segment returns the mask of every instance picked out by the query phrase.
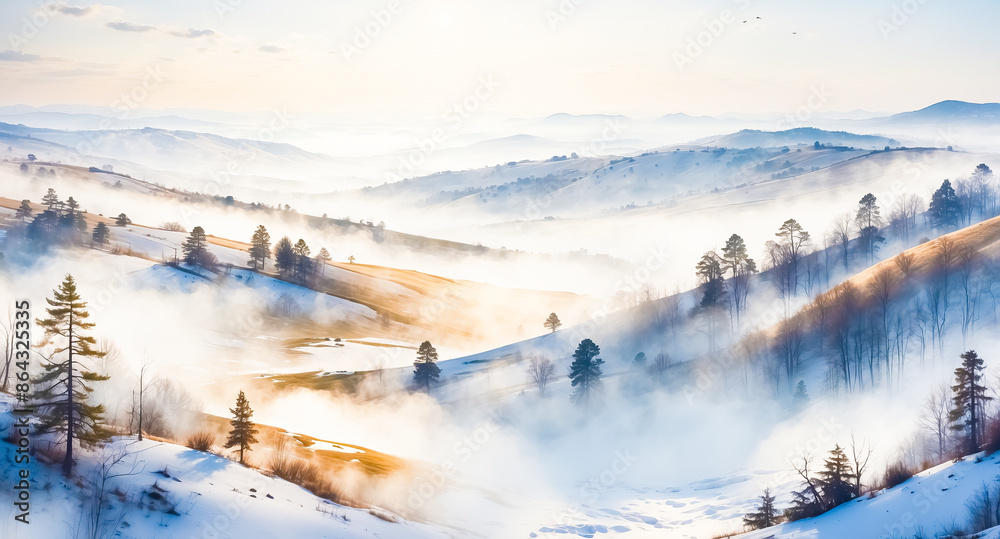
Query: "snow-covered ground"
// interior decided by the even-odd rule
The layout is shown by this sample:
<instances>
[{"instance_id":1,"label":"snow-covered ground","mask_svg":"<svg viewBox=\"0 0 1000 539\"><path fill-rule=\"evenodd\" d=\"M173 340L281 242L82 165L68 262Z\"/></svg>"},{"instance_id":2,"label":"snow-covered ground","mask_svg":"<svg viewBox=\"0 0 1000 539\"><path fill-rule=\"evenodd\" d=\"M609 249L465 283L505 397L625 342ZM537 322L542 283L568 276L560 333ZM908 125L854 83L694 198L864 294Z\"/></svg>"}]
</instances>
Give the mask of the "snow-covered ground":
<instances>
[{"instance_id":1,"label":"snow-covered ground","mask_svg":"<svg viewBox=\"0 0 1000 539\"><path fill-rule=\"evenodd\" d=\"M111 469L111 474L126 474L109 480L103 520L109 525L120 518L116 538L176 537L207 538L320 537L333 539L392 538L437 538L454 537L453 533L434 527L407 521L390 514L392 522L376 517L367 510L342 506L319 498L298 486L244 467L228 459L175 445L151 440L138 441L132 438L118 438L102 449L80 453L77 473L81 480L66 481L58 464L43 464L34 459L27 468L30 472L30 524L15 522L15 508L10 503L20 466L5 465L0 471L4 486L0 497L0 536L11 539L58 539L84 536L77 527L91 515L93 495L90 483L104 459L126 453L123 459ZM6 430L13 421L10 398L0 395L0 425ZM5 462L12 463L15 446L4 440L0 445Z\"/></svg>"},{"instance_id":2,"label":"snow-covered ground","mask_svg":"<svg viewBox=\"0 0 1000 539\"><path fill-rule=\"evenodd\" d=\"M840 506L820 516L749 533L744 536L748 539L784 539L860 537L889 539L915 537L943 537L961 529L970 534L979 530L968 529L969 513L967 502L985 486L993 486L1000 478L1000 455L995 454L978 461L973 455L956 462L948 462L920 473L897 487L879 492L872 498L863 497ZM995 530L991 537L997 537Z\"/></svg>"}]
</instances>

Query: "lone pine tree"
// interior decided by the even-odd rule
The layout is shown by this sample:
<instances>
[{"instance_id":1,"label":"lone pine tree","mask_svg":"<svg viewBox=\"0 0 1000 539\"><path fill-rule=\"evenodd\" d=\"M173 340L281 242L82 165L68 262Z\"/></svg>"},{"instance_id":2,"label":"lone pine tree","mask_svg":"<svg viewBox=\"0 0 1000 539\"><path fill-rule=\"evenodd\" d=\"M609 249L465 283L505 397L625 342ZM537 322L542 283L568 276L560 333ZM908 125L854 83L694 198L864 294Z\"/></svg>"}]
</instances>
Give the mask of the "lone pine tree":
<instances>
[{"instance_id":1,"label":"lone pine tree","mask_svg":"<svg viewBox=\"0 0 1000 539\"><path fill-rule=\"evenodd\" d=\"M561 328L562 323L556 313L551 313L547 318L543 324L545 328L550 329L553 334L560 326Z\"/></svg>"},{"instance_id":2,"label":"lone pine tree","mask_svg":"<svg viewBox=\"0 0 1000 539\"><path fill-rule=\"evenodd\" d=\"M418 388L424 388L425 391L429 392L432 385L438 383L440 375L440 369L436 364L438 357L437 351L429 341L425 341L420 344L417 353L417 358L414 363L415 369L413 372L413 383Z\"/></svg>"},{"instance_id":3,"label":"lone pine tree","mask_svg":"<svg viewBox=\"0 0 1000 539\"><path fill-rule=\"evenodd\" d=\"M824 462L824 468L818 473L819 477L816 481L820 486L827 509L831 508L856 498L859 494L857 487L856 475L844 450L837 444Z\"/></svg>"},{"instance_id":4,"label":"lone pine tree","mask_svg":"<svg viewBox=\"0 0 1000 539\"><path fill-rule=\"evenodd\" d=\"M940 187L933 193L928 210L932 226L939 228L946 229L952 227L956 227L960 224L962 217L962 203L950 181L946 179L942 183Z\"/></svg>"},{"instance_id":5,"label":"lone pine tree","mask_svg":"<svg viewBox=\"0 0 1000 539\"><path fill-rule=\"evenodd\" d=\"M36 433L58 433L65 436L66 450L63 463L63 471L68 477L73 469L73 445L75 440L86 446L92 446L105 439L109 434L104 426L104 405L89 403L92 382L103 381L109 378L88 370L80 360L103 357L104 353L93 348L96 343L94 337L86 335L85 331L93 328L94 324L86 321L90 315L77 290L76 283L71 275L67 274L59 289L53 291L53 298L45 300L51 307L47 308L48 318L35 320L44 331L44 340L38 345L45 346L57 341L55 350L43 366L44 372L35 383L37 389L32 398L37 402L35 408L39 418Z\"/></svg>"},{"instance_id":6,"label":"lone pine tree","mask_svg":"<svg viewBox=\"0 0 1000 539\"><path fill-rule=\"evenodd\" d=\"M195 226L192 230L188 237L182 245L183 257L184 261L193 266L204 266L207 258L207 236L204 230L201 226Z\"/></svg>"},{"instance_id":7,"label":"lone pine tree","mask_svg":"<svg viewBox=\"0 0 1000 539\"><path fill-rule=\"evenodd\" d=\"M799 380L796 386L792 401L793 408L797 411L800 411L806 407L810 400L804 380Z\"/></svg>"},{"instance_id":8,"label":"lone pine tree","mask_svg":"<svg viewBox=\"0 0 1000 539\"><path fill-rule=\"evenodd\" d=\"M571 387L576 388L572 395L573 402L588 406L592 393L600 391L602 374L601 365L605 362L599 357L600 351L599 347L590 339L583 339L573 355L574 360L570 367L569 377L571 381Z\"/></svg>"},{"instance_id":9,"label":"lone pine tree","mask_svg":"<svg viewBox=\"0 0 1000 539\"><path fill-rule=\"evenodd\" d=\"M756 511L746 514L743 519L744 525L751 530L762 529L776 525L777 519L780 514L779 510L775 506L775 498L771 493L769 488L765 488L762 495L760 496L761 502Z\"/></svg>"},{"instance_id":10,"label":"lone pine tree","mask_svg":"<svg viewBox=\"0 0 1000 539\"><path fill-rule=\"evenodd\" d=\"M245 452L252 451L251 445L258 442L255 436L258 432L254 424L251 420L253 412L243 391L241 390L238 395L235 409L229 409L234 418L230 422L233 428L230 432L224 448L238 447L240 464L245 464Z\"/></svg>"},{"instance_id":11,"label":"lone pine tree","mask_svg":"<svg viewBox=\"0 0 1000 539\"><path fill-rule=\"evenodd\" d=\"M962 366L955 370L956 385L952 386L954 407L949 413L949 419L952 429L963 433L966 444L966 450L970 453L978 451L984 431L985 419L985 404L993 398L986 395L987 388L984 384L980 383L983 377L984 361L974 350L970 350L960 355L963 360Z\"/></svg>"}]
</instances>

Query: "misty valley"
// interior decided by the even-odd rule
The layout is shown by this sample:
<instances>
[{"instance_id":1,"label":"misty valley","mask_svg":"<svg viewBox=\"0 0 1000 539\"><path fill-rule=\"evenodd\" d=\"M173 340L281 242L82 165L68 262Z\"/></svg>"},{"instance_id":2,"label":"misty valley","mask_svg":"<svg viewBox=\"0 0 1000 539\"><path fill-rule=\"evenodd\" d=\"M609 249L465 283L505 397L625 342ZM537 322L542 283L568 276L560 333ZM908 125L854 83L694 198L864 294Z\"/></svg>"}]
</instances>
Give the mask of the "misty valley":
<instances>
[{"instance_id":1,"label":"misty valley","mask_svg":"<svg viewBox=\"0 0 1000 539\"><path fill-rule=\"evenodd\" d=\"M977 1L959 7L912 1L828 5L671 2L462 4L443 0L348 5L298 0L279 10L249 2L112 2L108 4L8 3L1 6L0 91L0 538L288 537L373 538L1000 538L1000 156L1000 111L991 61L1000 37L987 26L1000 7Z\"/></svg>"}]
</instances>

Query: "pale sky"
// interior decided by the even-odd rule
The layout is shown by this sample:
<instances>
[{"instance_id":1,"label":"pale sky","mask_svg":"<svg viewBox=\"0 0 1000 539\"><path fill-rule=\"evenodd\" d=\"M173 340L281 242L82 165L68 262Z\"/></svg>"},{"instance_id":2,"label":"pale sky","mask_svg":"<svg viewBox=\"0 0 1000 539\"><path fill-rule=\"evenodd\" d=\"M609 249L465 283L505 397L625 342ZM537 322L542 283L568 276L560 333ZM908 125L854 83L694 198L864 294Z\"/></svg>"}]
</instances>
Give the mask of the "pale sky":
<instances>
[{"instance_id":1,"label":"pale sky","mask_svg":"<svg viewBox=\"0 0 1000 539\"><path fill-rule=\"evenodd\" d=\"M0 105L80 104L110 107L122 103L121 94L142 95L141 108L193 108L246 111L285 107L292 110L343 113L438 112L473 94L486 76L498 86L485 100L489 110L501 114L598 113L703 113L790 111L807 102L813 87L823 86L830 95L825 111L867 110L893 112L916 109L947 98L986 103L999 100L1000 3L993 0L944 1L940 0L616 0L388 0L368 1L316 0L107 0L99 4L3 0L0 5ZM701 52L688 45L701 38Z\"/></svg>"}]
</instances>

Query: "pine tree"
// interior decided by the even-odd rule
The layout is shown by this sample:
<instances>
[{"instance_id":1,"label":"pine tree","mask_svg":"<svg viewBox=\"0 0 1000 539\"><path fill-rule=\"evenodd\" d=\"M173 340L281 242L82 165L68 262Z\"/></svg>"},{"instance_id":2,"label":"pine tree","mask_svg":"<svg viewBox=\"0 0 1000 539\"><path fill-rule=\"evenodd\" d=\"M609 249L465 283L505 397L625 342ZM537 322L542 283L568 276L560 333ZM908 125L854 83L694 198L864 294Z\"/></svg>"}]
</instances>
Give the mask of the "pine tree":
<instances>
[{"instance_id":1,"label":"pine tree","mask_svg":"<svg viewBox=\"0 0 1000 539\"><path fill-rule=\"evenodd\" d=\"M726 294L725 293L722 260L714 250L704 254L696 266L697 274L701 280L704 288L703 297L700 304L702 308L709 308L721 306L725 303Z\"/></svg>"},{"instance_id":2,"label":"pine tree","mask_svg":"<svg viewBox=\"0 0 1000 539\"><path fill-rule=\"evenodd\" d=\"M957 195L955 190L952 186L950 181L945 179L940 188L936 190L932 196L928 211L932 225L937 228L946 228L955 227L960 224L962 213L962 206L961 201Z\"/></svg>"},{"instance_id":3,"label":"pine tree","mask_svg":"<svg viewBox=\"0 0 1000 539\"><path fill-rule=\"evenodd\" d=\"M251 245L249 249L249 253L251 257L250 263L254 269L265 269L266 258L270 258L270 236L264 225L259 225L252 236Z\"/></svg>"},{"instance_id":4,"label":"pine tree","mask_svg":"<svg viewBox=\"0 0 1000 539\"><path fill-rule=\"evenodd\" d=\"M556 313L551 313L547 318L543 324L545 328L550 329L553 334L559 327L561 327L562 323Z\"/></svg>"},{"instance_id":5,"label":"pine tree","mask_svg":"<svg viewBox=\"0 0 1000 539\"><path fill-rule=\"evenodd\" d=\"M71 275L67 275L58 290L53 290L53 298L46 300L52 308L47 308L48 318L35 320L38 326L44 329L44 339L39 346L48 345L57 339L61 341L43 367L45 371L35 383L37 389L33 397L38 403L35 407L39 420L36 432L65 434L66 452L63 463L64 475L71 475L73 468L73 445L75 439L85 446L92 446L104 440L109 434L104 426L104 406L88 402L92 390L91 383L109 379L86 369L82 360L103 357L104 353L92 348L96 343L95 338L84 333L95 325L87 320L90 315L77 290L76 283ZM64 359L53 359L65 353Z\"/></svg>"},{"instance_id":6,"label":"pine tree","mask_svg":"<svg viewBox=\"0 0 1000 539\"><path fill-rule=\"evenodd\" d=\"M59 227L59 217L54 210L45 210L36 216L28 225L26 231L26 238L31 246L38 250L43 250L56 243L58 239Z\"/></svg>"},{"instance_id":7,"label":"pine tree","mask_svg":"<svg viewBox=\"0 0 1000 539\"><path fill-rule=\"evenodd\" d=\"M736 317L737 324L742 313L746 308L746 302L749 290L749 279L751 275L757 272L755 261L749 257L747 247L742 237L734 233L727 241L722 250L722 271L730 271L732 275L730 280L732 292L731 296Z\"/></svg>"},{"instance_id":8,"label":"pine tree","mask_svg":"<svg viewBox=\"0 0 1000 539\"><path fill-rule=\"evenodd\" d=\"M986 395L987 388L984 384L980 383L983 377L984 361L974 350L970 350L960 355L963 360L962 366L955 370L956 385L952 386L954 407L949 413L949 420L952 430L965 432L966 450L970 453L978 451L983 438L985 423L985 404L993 398Z\"/></svg>"},{"instance_id":9,"label":"pine tree","mask_svg":"<svg viewBox=\"0 0 1000 539\"><path fill-rule=\"evenodd\" d=\"M75 197L70 196L65 203L64 208L66 212L71 214L76 213L79 208L79 203L73 198Z\"/></svg>"},{"instance_id":10,"label":"pine tree","mask_svg":"<svg viewBox=\"0 0 1000 539\"><path fill-rule=\"evenodd\" d=\"M778 516L780 513L775 506L775 498L771 493L769 488L765 488L764 493L760 496L761 504L756 511L745 515L743 519L744 526L751 530L763 529L776 525Z\"/></svg>"},{"instance_id":11,"label":"pine tree","mask_svg":"<svg viewBox=\"0 0 1000 539\"><path fill-rule=\"evenodd\" d=\"M641 370L644 370L647 362L647 355L643 352L638 352L634 357L633 362L635 366Z\"/></svg>"},{"instance_id":12,"label":"pine tree","mask_svg":"<svg viewBox=\"0 0 1000 539\"><path fill-rule=\"evenodd\" d=\"M46 206L48 210L58 211L61 205L61 203L58 196L53 188L48 188L46 194L42 198L42 204Z\"/></svg>"},{"instance_id":13,"label":"pine tree","mask_svg":"<svg viewBox=\"0 0 1000 539\"><path fill-rule=\"evenodd\" d=\"M590 339L583 339L573 355L574 360L570 367L569 377L571 381L571 387L576 388L571 399L576 403L588 407L592 393L600 392L602 371L600 366L605 362L599 357L600 351L599 347Z\"/></svg>"},{"instance_id":14,"label":"pine tree","mask_svg":"<svg viewBox=\"0 0 1000 539\"><path fill-rule=\"evenodd\" d=\"M254 424L251 420L253 412L242 389L237 396L236 408L229 410L233 415L233 419L229 421L233 428L230 432L224 448L238 447L240 464L245 464L245 451L252 451L251 445L258 442L255 436L258 432Z\"/></svg>"},{"instance_id":15,"label":"pine tree","mask_svg":"<svg viewBox=\"0 0 1000 539\"><path fill-rule=\"evenodd\" d=\"M793 408L797 411L804 409L808 404L810 400L807 391L805 381L801 380L797 383L793 398Z\"/></svg>"},{"instance_id":16,"label":"pine tree","mask_svg":"<svg viewBox=\"0 0 1000 539\"><path fill-rule=\"evenodd\" d=\"M300 238L293 247L293 252L295 256L295 273L300 279L304 279L310 274L309 267L311 263L309 256L311 250L303 239Z\"/></svg>"},{"instance_id":17,"label":"pine tree","mask_svg":"<svg viewBox=\"0 0 1000 539\"><path fill-rule=\"evenodd\" d=\"M110 231L106 224L100 221L95 227L93 231L92 238L94 243L98 245L104 245L109 243L109 239Z\"/></svg>"},{"instance_id":18,"label":"pine tree","mask_svg":"<svg viewBox=\"0 0 1000 539\"><path fill-rule=\"evenodd\" d=\"M120 213L115 220L116 226L123 227L130 225L133 222L129 219L125 213Z\"/></svg>"},{"instance_id":19,"label":"pine tree","mask_svg":"<svg viewBox=\"0 0 1000 539\"><path fill-rule=\"evenodd\" d=\"M287 236L283 236L274 247L274 253L275 263L280 272L293 274L296 266L296 257L290 240Z\"/></svg>"},{"instance_id":20,"label":"pine tree","mask_svg":"<svg viewBox=\"0 0 1000 539\"><path fill-rule=\"evenodd\" d=\"M856 498L859 494L856 487L856 476L849 460L842 448L837 444L834 449L830 451L829 456L824 462L824 469L819 472L817 481L827 508L832 508Z\"/></svg>"},{"instance_id":21,"label":"pine tree","mask_svg":"<svg viewBox=\"0 0 1000 539\"><path fill-rule=\"evenodd\" d=\"M867 193L859 202L859 207L855 219L855 221L860 231L859 239L861 245L865 248L866 254L869 260L873 259L877 243L881 243L885 241L884 237L880 236L879 229L882 223L882 219L880 215L880 209L877 204L877 198L871 193Z\"/></svg>"},{"instance_id":22,"label":"pine tree","mask_svg":"<svg viewBox=\"0 0 1000 539\"><path fill-rule=\"evenodd\" d=\"M790 265L790 273L792 278L791 287L793 291L798 288L799 263L802 256L802 249L811 242L810 234L794 219L788 219L781 226L775 235L780 239L780 243L788 254L788 262Z\"/></svg>"},{"instance_id":23,"label":"pine tree","mask_svg":"<svg viewBox=\"0 0 1000 539\"><path fill-rule=\"evenodd\" d=\"M18 209L17 209L15 217L23 223L29 218L32 217L32 211L30 205L30 201L27 199L22 200Z\"/></svg>"},{"instance_id":24,"label":"pine tree","mask_svg":"<svg viewBox=\"0 0 1000 539\"><path fill-rule=\"evenodd\" d=\"M205 266L207 261L207 236L204 230L201 226L194 227L182 246L183 258L185 262L193 266Z\"/></svg>"},{"instance_id":25,"label":"pine tree","mask_svg":"<svg viewBox=\"0 0 1000 539\"><path fill-rule=\"evenodd\" d=\"M325 268L326 266L332 258L328 250L324 246L316 256L316 260L323 274L325 275Z\"/></svg>"},{"instance_id":26,"label":"pine tree","mask_svg":"<svg viewBox=\"0 0 1000 539\"><path fill-rule=\"evenodd\" d=\"M67 199L64 205L65 214L61 217L61 227L65 230L69 231L75 228L81 232L86 232L88 227L84 213L79 211L80 205L72 196Z\"/></svg>"},{"instance_id":27,"label":"pine tree","mask_svg":"<svg viewBox=\"0 0 1000 539\"><path fill-rule=\"evenodd\" d=\"M440 375L440 368L435 364L438 358L438 354L436 350L429 341L425 341L420 344L417 353L417 358L414 363L413 379L414 385L418 388L422 387L429 393L432 385L438 383Z\"/></svg>"}]
</instances>

